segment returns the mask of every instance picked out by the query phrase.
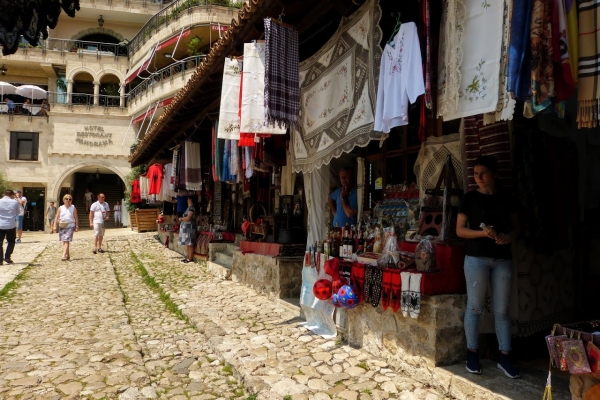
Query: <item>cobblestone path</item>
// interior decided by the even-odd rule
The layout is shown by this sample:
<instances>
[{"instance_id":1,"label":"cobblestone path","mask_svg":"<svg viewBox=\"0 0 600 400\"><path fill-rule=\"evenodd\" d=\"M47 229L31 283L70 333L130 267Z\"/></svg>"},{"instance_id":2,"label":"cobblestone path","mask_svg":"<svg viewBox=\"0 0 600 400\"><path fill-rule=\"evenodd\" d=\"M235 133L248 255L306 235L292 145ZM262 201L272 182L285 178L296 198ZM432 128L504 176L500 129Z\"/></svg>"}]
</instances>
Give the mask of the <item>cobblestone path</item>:
<instances>
[{"instance_id":1,"label":"cobblestone path","mask_svg":"<svg viewBox=\"0 0 600 400\"><path fill-rule=\"evenodd\" d=\"M444 396L435 391L401 375L383 361L335 340L325 340L303 328L297 313L239 284L219 279L207 273L202 264L180 264L181 255L162 247L152 234L105 239L107 253L93 255L89 248L89 241L75 241L72 245L72 261L60 262L61 250L58 243L32 245L30 254L24 246L18 250L29 264L12 287L0 296L0 399L143 399L150 398L181 399L273 399L296 400L359 399L443 400Z\"/></svg>"},{"instance_id":2,"label":"cobblestone path","mask_svg":"<svg viewBox=\"0 0 600 400\"><path fill-rule=\"evenodd\" d=\"M126 399L149 398L190 399L243 398L244 390L231 375L230 367L222 365L218 359L204 348L204 338L188 323L166 307L158 292L145 283L136 267L137 263L126 245L107 253L93 255L89 249L89 242L77 242L73 243L71 262L60 262L61 251L58 244L50 244L30 268L26 270L15 288L0 300L0 398L6 399L115 398Z\"/></svg>"}]
</instances>

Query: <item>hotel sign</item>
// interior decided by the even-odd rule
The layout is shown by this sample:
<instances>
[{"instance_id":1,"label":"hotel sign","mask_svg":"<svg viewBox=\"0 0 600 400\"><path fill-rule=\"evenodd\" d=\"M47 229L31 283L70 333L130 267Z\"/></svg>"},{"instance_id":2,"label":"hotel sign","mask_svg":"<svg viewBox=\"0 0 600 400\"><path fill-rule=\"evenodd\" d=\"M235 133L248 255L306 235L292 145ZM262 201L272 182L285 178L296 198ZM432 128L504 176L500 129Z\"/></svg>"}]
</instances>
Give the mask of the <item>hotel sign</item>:
<instances>
[{"instance_id":1,"label":"hotel sign","mask_svg":"<svg viewBox=\"0 0 600 400\"><path fill-rule=\"evenodd\" d=\"M84 126L84 131L78 131L77 134L76 142L83 145L93 147L104 147L113 144L112 139L112 133L105 133L103 126Z\"/></svg>"}]
</instances>

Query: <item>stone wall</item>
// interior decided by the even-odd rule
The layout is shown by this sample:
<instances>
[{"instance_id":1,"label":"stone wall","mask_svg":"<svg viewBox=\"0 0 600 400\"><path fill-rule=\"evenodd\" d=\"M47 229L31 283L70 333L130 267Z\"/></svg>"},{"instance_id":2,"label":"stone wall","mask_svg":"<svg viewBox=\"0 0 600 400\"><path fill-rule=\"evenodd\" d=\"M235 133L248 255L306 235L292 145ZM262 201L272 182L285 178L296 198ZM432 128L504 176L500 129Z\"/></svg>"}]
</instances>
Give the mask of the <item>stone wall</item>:
<instances>
[{"instance_id":1,"label":"stone wall","mask_svg":"<svg viewBox=\"0 0 600 400\"><path fill-rule=\"evenodd\" d=\"M242 283L254 289L258 292L270 298L299 298L302 281L302 276L303 260L291 261L284 261L271 256L267 256L253 253L248 253L244 256L241 251L236 251L233 251L232 280L236 282Z\"/></svg>"},{"instance_id":2,"label":"stone wall","mask_svg":"<svg viewBox=\"0 0 600 400\"><path fill-rule=\"evenodd\" d=\"M168 236L169 240L168 249L175 251L183 256L187 256L187 246L183 246L178 244L178 234L173 232L158 231L159 241L164 245L165 241Z\"/></svg>"},{"instance_id":3,"label":"stone wall","mask_svg":"<svg viewBox=\"0 0 600 400\"><path fill-rule=\"evenodd\" d=\"M423 296L421 300L421 310L418 318L404 317L399 309L395 314L390 308L384 311L381 305L376 308L364 303L355 309L348 311L347 331L349 344L354 347L363 348L372 354L382 357L389 363L405 371L432 371L435 366L451 364L463 358L466 346L463 325L466 302L466 295L439 295L437 296Z\"/></svg>"},{"instance_id":4,"label":"stone wall","mask_svg":"<svg viewBox=\"0 0 600 400\"><path fill-rule=\"evenodd\" d=\"M583 400L583 397L588 389L593 386L600 383L600 379L595 378L590 373L585 375L571 375L570 380L570 389L572 397L572 400Z\"/></svg>"}]
</instances>

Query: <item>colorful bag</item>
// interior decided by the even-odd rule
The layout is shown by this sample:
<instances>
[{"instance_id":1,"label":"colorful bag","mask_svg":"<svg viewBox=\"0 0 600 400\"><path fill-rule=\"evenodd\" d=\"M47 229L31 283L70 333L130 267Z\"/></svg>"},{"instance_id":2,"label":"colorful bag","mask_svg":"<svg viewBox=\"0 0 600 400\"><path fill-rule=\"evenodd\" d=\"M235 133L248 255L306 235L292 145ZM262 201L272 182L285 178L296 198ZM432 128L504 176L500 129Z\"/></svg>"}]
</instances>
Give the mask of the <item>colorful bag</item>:
<instances>
[{"instance_id":1,"label":"colorful bag","mask_svg":"<svg viewBox=\"0 0 600 400\"><path fill-rule=\"evenodd\" d=\"M591 341L587 343L587 354L588 360L590 367L592 373L595 377L600 379L600 349Z\"/></svg>"},{"instance_id":2,"label":"colorful bag","mask_svg":"<svg viewBox=\"0 0 600 400\"><path fill-rule=\"evenodd\" d=\"M563 356L566 361L568 367L568 371L572 374L586 374L591 372L590 367L583 343L582 339L571 339L560 343L563 351Z\"/></svg>"},{"instance_id":3,"label":"colorful bag","mask_svg":"<svg viewBox=\"0 0 600 400\"><path fill-rule=\"evenodd\" d=\"M432 236L425 236L417 246L415 250L415 262L418 272L432 272L435 268L436 263L435 254L435 249L432 240Z\"/></svg>"},{"instance_id":4,"label":"colorful bag","mask_svg":"<svg viewBox=\"0 0 600 400\"><path fill-rule=\"evenodd\" d=\"M562 370L566 371L568 368L564 359L562 360L563 362L561 363L562 356L562 352L559 350L558 346L561 341L564 341L570 339L566 335L562 335L556 336L550 335L546 337L546 341L550 355L551 355L552 361L553 366Z\"/></svg>"}]
</instances>

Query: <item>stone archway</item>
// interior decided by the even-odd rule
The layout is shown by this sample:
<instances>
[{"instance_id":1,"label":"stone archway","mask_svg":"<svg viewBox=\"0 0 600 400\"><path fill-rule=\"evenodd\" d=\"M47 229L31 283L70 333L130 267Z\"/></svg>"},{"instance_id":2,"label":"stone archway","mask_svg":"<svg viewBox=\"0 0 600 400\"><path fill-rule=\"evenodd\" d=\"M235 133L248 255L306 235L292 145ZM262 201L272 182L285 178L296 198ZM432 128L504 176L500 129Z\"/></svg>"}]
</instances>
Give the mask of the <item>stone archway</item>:
<instances>
[{"instance_id":1,"label":"stone archway","mask_svg":"<svg viewBox=\"0 0 600 400\"><path fill-rule=\"evenodd\" d=\"M98 34L103 34L112 36L122 42L126 39L120 34L111 29L107 29L102 27L96 28L90 28L79 32L71 37L71 40L79 40L84 37L89 35Z\"/></svg>"},{"instance_id":2,"label":"stone archway","mask_svg":"<svg viewBox=\"0 0 600 400\"><path fill-rule=\"evenodd\" d=\"M52 188L48 192L52 197L60 202L60 192L63 182L71 175L86 167L100 167L105 168L111 171L115 174L120 178L122 182L125 182L125 177L129 170L126 171L121 168L116 167L110 163L97 160L98 161L87 162L83 162L72 166L62 173L54 182Z\"/></svg>"}]
</instances>

